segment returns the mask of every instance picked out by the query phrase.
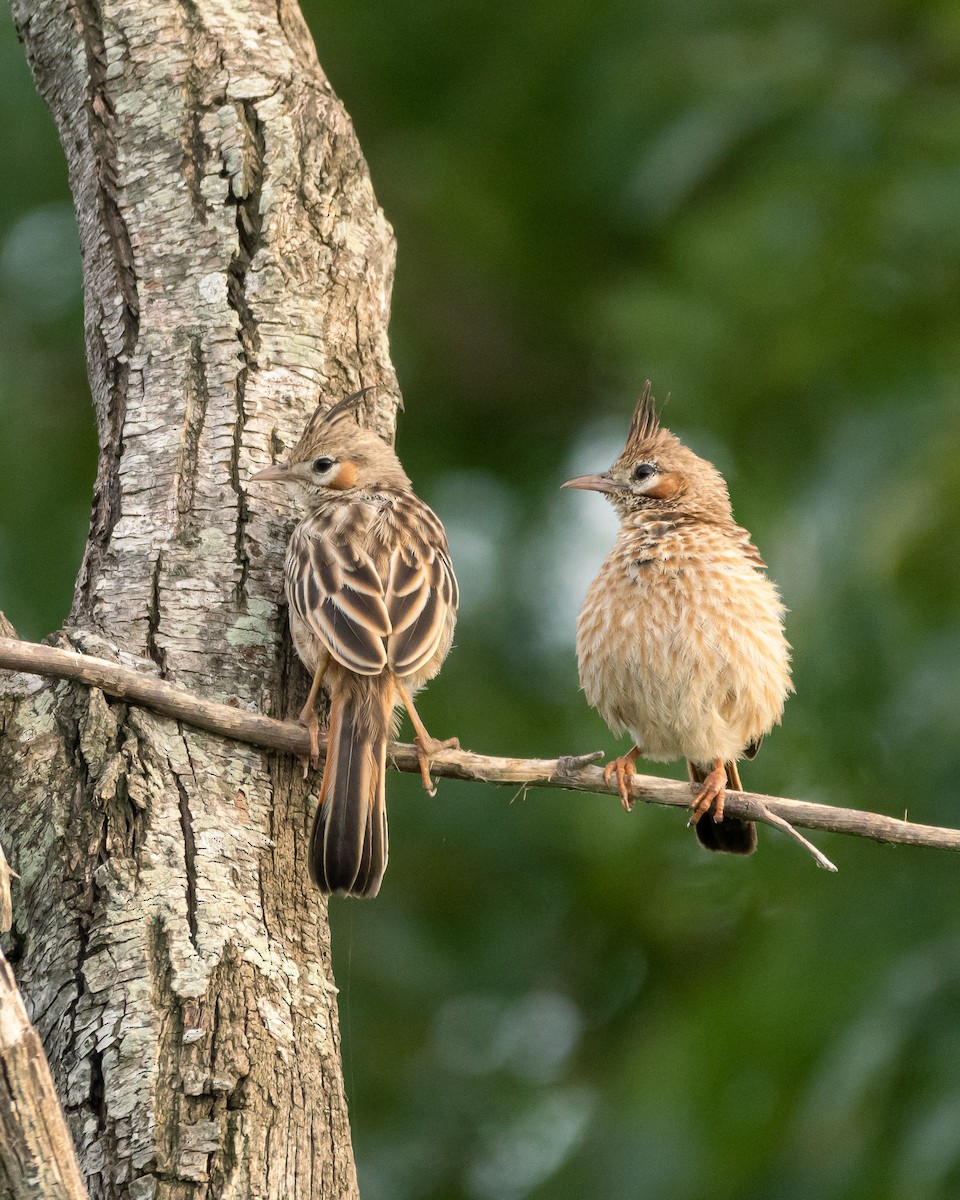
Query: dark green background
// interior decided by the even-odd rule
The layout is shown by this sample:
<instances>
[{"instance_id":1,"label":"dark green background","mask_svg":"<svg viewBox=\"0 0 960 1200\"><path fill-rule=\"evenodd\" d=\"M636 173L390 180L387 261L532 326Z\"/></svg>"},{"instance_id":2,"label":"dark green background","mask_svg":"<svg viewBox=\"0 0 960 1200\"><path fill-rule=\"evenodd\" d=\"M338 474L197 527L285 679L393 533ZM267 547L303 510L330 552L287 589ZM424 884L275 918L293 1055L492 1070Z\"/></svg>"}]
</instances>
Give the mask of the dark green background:
<instances>
[{"instance_id":1,"label":"dark green background","mask_svg":"<svg viewBox=\"0 0 960 1200\"><path fill-rule=\"evenodd\" d=\"M400 248L391 341L407 404L399 447L418 488L447 521L465 598L456 651L421 705L431 731L488 752L541 755L616 747L577 691L572 619L613 524L601 498L557 491L564 477L608 465L645 377L672 396L666 420L728 474L739 519L753 531L789 606L797 690L783 725L743 774L753 789L960 825L960 402L960 8L954 2L766 3L432 0L417 5L331 0L306 6L324 66L351 113ZM923 1200L960 1194L960 858L817 835L841 871L832 877L771 830L749 862L703 854L677 812L641 808L628 818L611 799L444 784L431 801L412 778L390 777L392 866L376 904L332 903L346 1068L364 1200L636 1199ZM0 329L0 604L24 636L43 637L65 618L84 535L96 451L82 356L79 269L61 155L5 15L0 30Z\"/></svg>"}]
</instances>

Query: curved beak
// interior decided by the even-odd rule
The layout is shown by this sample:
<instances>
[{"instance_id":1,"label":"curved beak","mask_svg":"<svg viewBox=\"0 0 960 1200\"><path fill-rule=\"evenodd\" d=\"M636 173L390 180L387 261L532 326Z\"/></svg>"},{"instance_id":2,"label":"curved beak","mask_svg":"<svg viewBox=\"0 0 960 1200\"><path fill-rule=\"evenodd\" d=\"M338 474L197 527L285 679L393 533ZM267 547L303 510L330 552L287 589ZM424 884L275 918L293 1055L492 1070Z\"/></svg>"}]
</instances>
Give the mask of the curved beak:
<instances>
[{"instance_id":1,"label":"curved beak","mask_svg":"<svg viewBox=\"0 0 960 1200\"><path fill-rule=\"evenodd\" d=\"M249 476L248 482L255 482L284 480L288 478L289 473L287 468L279 464L274 464L263 469Z\"/></svg>"},{"instance_id":2,"label":"curved beak","mask_svg":"<svg viewBox=\"0 0 960 1200\"><path fill-rule=\"evenodd\" d=\"M610 493L623 490L624 485L612 479L607 474L596 474L578 477L562 484L563 488L594 491L602 493Z\"/></svg>"}]
</instances>

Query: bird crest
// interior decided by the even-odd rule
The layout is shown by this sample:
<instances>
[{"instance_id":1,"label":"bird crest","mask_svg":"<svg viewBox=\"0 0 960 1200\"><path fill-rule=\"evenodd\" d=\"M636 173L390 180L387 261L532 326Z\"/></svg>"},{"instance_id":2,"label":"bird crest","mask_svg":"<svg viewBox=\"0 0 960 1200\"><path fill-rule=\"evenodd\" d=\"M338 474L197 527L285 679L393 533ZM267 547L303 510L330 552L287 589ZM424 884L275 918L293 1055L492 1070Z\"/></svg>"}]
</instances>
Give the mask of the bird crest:
<instances>
[{"instance_id":1,"label":"bird crest","mask_svg":"<svg viewBox=\"0 0 960 1200\"><path fill-rule=\"evenodd\" d=\"M322 400L318 405L310 419L300 440L305 441L307 437L312 435L322 426L331 425L351 413L355 414L361 399L369 392L375 389L371 386L367 386L341 399L328 408L324 408Z\"/></svg>"},{"instance_id":2,"label":"bird crest","mask_svg":"<svg viewBox=\"0 0 960 1200\"><path fill-rule=\"evenodd\" d=\"M638 452L660 432L659 415L656 408L656 401L652 394L652 381L646 380L633 416L625 448L625 454L629 455Z\"/></svg>"},{"instance_id":3,"label":"bird crest","mask_svg":"<svg viewBox=\"0 0 960 1200\"><path fill-rule=\"evenodd\" d=\"M356 411L362 398L369 392L375 390L373 387L365 387L338 401L326 409L321 400L308 422L291 455L293 462L309 456L329 437L332 427L352 414L356 417ZM357 420L356 429L362 429Z\"/></svg>"}]
</instances>

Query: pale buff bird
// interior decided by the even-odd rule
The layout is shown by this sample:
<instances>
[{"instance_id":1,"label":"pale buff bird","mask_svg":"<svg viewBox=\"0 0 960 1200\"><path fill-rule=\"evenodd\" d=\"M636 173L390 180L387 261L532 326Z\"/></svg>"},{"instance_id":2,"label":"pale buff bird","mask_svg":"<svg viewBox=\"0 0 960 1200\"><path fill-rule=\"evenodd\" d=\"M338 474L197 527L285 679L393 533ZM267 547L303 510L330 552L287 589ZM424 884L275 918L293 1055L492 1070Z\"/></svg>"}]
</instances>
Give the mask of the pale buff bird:
<instances>
[{"instance_id":1,"label":"pale buff bird","mask_svg":"<svg viewBox=\"0 0 960 1200\"><path fill-rule=\"evenodd\" d=\"M310 732L313 762L317 762L319 725L315 706L321 683L330 698L327 757L310 844L310 874L323 892L372 897L378 893L387 862L388 844L385 793L386 746L395 729L394 706L405 706L415 729L424 785L430 792L429 759L438 749L457 745L456 738L442 743L429 736L414 706L413 693L437 674L451 646L459 594L443 526L433 511L416 496L394 450L377 434L359 427L354 414L365 389L324 410L318 407L285 465L274 465L258 472L250 479L295 484L306 513L291 535L285 562L285 586L293 644L314 679L299 719Z\"/></svg>"},{"instance_id":2,"label":"pale buff bird","mask_svg":"<svg viewBox=\"0 0 960 1200\"><path fill-rule=\"evenodd\" d=\"M788 644L783 633L784 606L747 531L734 522L727 486L719 472L660 425L648 382L638 403L625 448L608 472L574 479L562 486L606 493L621 521L616 543L589 590L578 621L577 646L581 686L614 734L630 731L635 748L605 767L607 783L616 775L624 807L631 808L628 781L637 755L658 762L686 758L692 783L699 784L690 819L702 844L709 849L748 855L757 847L754 824L724 815L725 788L742 790L736 760L756 755L763 737L780 721L786 696L791 692Z\"/></svg>"}]
</instances>

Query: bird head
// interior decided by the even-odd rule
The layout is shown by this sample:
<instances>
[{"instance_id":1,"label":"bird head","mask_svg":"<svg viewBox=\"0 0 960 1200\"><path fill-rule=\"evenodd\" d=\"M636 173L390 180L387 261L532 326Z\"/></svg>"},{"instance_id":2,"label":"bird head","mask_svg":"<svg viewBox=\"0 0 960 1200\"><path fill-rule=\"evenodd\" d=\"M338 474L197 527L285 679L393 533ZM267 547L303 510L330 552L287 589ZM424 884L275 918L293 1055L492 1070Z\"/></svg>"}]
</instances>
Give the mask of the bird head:
<instances>
[{"instance_id":1,"label":"bird head","mask_svg":"<svg viewBox=\"0 0 960 1200\"><path fill-rule=\"evenodd\" d=\"M378 434L359 425L356 418L358 403L371 388L364 388L326 409L319 405L285 463L272 465L250 476L249 482L279 481L296 487L311 508L331 499L382 486L409 487L410 483L395 452Z\"/></svg>"},{"instance_id":2,"label":"bird head","mask_svg":"<svg viewBox=\"0 0 960 1200\"><path fill-rule=\"evenodd\" d=\"M606 473L584 476L565 482L562 487L601 492L608 497L622 519L633 512L657 512L695 516L709 521L733 517L727 487L720 473L711 463L695 454L672 433L661 426L648 380L637 404L624 450Z\"/></svg>"}]
</instances>

